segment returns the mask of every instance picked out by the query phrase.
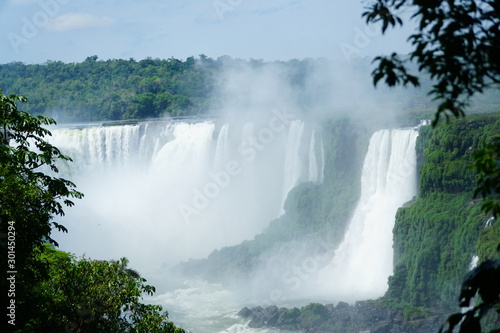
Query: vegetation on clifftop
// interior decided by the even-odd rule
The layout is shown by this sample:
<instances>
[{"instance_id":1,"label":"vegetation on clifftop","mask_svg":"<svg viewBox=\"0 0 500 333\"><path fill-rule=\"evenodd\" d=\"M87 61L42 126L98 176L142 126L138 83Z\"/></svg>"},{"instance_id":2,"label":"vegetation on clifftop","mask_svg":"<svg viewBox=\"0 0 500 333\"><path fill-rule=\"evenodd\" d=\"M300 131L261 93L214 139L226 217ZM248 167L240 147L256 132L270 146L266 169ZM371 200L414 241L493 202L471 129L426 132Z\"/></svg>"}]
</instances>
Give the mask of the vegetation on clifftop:
<instances>
[{"instance_id":1,"label":"vegetation on clifftop","mask_svg":"<svg viewBox=\"0 0 500 333\"><path fill-rule=\"evenodd\" d=\"M308 110L316 106L323 115L324 109L334 107L345 109L345 104L353 102L340 94L333 104L329 97L337 92L330 87L338 80L343 83L344 78L335 76L335 72L343 73L344 69L324 59L312 59L266 62L259 60L242 60L224 56L214 59L202 55L182 60L173 58L165 59L114 59L102 60L95 56L90 56L80 63L64 63L60 61L48 61L42 64L26 64L19 62L0 64L0 81L5 92L25 95L30 98L24 109L31 114L44 115L55 119L60 123L67 122L121 120L167 117L205 116L239 94L243 99L249 96L247 86L253 80L258 80L258 87L268 84L269 76L293 90L293 96L298 107ZM382 92L376 104L382 109L396 109L400 112L397 119L402 122L411 117L411 125L424 114L432 115L432 103L425 103L424 91L393 91L397 95L391 100L385 99ZM361 73L368 73L370 64L368 59L355 60L351 77L353 81ZM481 106L493 109L500 104L497 93L489 93L481 101ZM388 121L385 113L371 113L371 120ZM229 80L226 75L232 68L241 75ZM229 85L230 95L222 93L219 87ZM252 70L252 74L244 75L246 69ZM318 82L318 70L322 79ZM350 109L340 111L352 113ZM276 87L268 86L271 91Z\"/></svg>"},{"instance_id":2,"label":"vegetation on clifftop","mask_svg":"<svg viewBox=\"0 0 500 333\"><path fill-rule=\"evenodd\" d=\"M472 152L480 147L482 142L491 138L500 132L500 115L491 116L471 116L433 129L429 126L422 128L417 145L417 153L421 156L419 197L412 204L399 210L397 216L394 230L395 272L389 281L389 289L387 296L413 306L444 306L451 309L455 306L460 290L462 278L469 270L473 256L478 255L480 260L488 259L496 250L494 231L498 228L497 223L485 228L488 218L481 209L481 203L472 196L478 179L472 168Z\"/></svg>"}]
</instances>

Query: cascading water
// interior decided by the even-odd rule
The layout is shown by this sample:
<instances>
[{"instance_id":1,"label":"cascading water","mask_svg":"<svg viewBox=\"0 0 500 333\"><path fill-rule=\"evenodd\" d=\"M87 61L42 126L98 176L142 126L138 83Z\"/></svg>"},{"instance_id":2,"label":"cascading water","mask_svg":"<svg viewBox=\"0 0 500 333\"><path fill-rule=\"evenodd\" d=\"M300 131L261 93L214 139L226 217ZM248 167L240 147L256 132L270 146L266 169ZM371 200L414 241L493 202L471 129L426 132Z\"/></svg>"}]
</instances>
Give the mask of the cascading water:
<instances>
[{"instance_id":1,"label":"cascading water","mask_svg":"<svg viewBox=\"0 0 500 333\"><path fill-rule=\"evenodd\" d=\"M479 258L477 255L473 255L469 264L469 270L471 270L475 268L478 264L479 262ZM488 228L491 227L495 220L496 219L492 216L490 217L489 217L485 224L484 228Z\"/></svg>"},{"instance_id":2,"label":"cascading water","mask_svg":"<svg viewBox=\"0 0 500 333\"><path fill-rule=\"evenodd\" d=\"M417 186L415 142L419 132L413 129L379 130L372 136L362 170L361 196L342 242L336 250L333 259L318 275L318 281L314 281L314 286L321 285L321 295L331 295L340 300L351 301L378 297L383 295L387 288L387 279L392 273L393 258L392 245L392 230L397 209L416 195Z\"/></svg>"},{"instance_id":3,"label":"cascading water","mask_svg":"<svg viewBox=\"0 0 500 333\"><path fill-rule=\"evenodd\" d=\"M302 168L300 156L301 141L304 130L304 126L303 122L295 120L297 121L293 121L289 129L286 150L284 170L285 177L284 180L282 200L282 213L284 213L283 205L289 191L295 186L296 186L302 172Z\"/></svg>"},{"instance_id":4,"label":"cascading water","mask_svg":"<svg viewBox=\"0 0 500 333\"><path fill-rule=\"evenodd\" d=\"M229 157L229 151L228 132L229 124L224 124L221 129L218 136L215 153L214 160L214 170L221 170L227 162Z\"/></svg>"},{"instance_id":5,"label":"cascading water","mask_svg":"<svg viewBox=\"0 0 500 333\"><path fill-rule=\"evenodd\" d=\"M309 154L309 180L313 182L317 181L318 176L319 176L317 171L318 165L318 163L316 157L316 153L314 148L315 142L314 131L311 137L310 147Z\"/></svg>"},{"instance_id":6,"label":"cascading water","mask_svg":"<svg viewBox=\"0 0 500 333\"><path fill-rule=\"evenodd\" d=\"M307 181L320 184L323 180L324 162L324 154L323 145L321 140L316 145L316 133L314 129L310 133L306 133L305 124L299 120L294 120L291 125L288 132L285 154L284 179L281 209L281 214L284 214L284 203L290 190L303 181Z\"/></svg>"},{"instance_id":7,"label":"cascading water","mask_svg":"<svg viewBox=\"0 0 500 333\"><path fill-rule=\"evenodd\" d=\"M214 249L239 243L256 235L273 219L283 213L283 204L289 191L301 182L322 183L324 175L325 154L321 135L301 120L294 120L282 127L250 122L240 124L208 122L154 122L136 125L54 129L51 142L73 158L75 162L62 167L64 176L73 180L87 197L68 211L63 223L71 232L57 239L62 249L100 259L114 259L124 256L131 260L131 266L144 272L163 263L170 265L189 258L205 257ZM315 285L302 296L309 299L321 285L321 296L334 295L335 299L348 301L380 296L387 289L386 280L392 272L392 230L396 209L416 194L416 166L415 143L418 132L414 130L384 130L375 133L371 139L362 174L362 195L344 239L330 264L319 272L317 279L312 278L300 286ZM195 284L158 296L159 301L180 318L189 312L191 302L184 300L187 308L176 308L190 291L200 294L200 285ZM217 315L225 322L234 322L235 318L224 317L231 309L225 309ZM218 295L232 296L212 285L201 284L202 289L216 289ZM215 327L210 313L199 326ZM204 330L221 332L224 324L216 324L217 328ZM232 329L246 331L245 327L238 323ZM180 321L186 323L195 319L190 317Z\"/></svg>"},{"instance_id":8,"label":"cascading water","mask_svg":"<svg viewBox=\"0 0 500 333\"><path fill-rule=\"evenodd\" d=\"M115 259L124 256L131 260L131 266L143 271L164 264L171 265L183 260L207 256L213 250L250 239L264 229L270 221L279 216L286 193L283 189L286 182L289 190L300 181L319 181L322 176L322 146L312 143L314 132L301 120L294 120L286 126L268 126L251 123L242 124L226 123L218 127L215 121L192 122L152 122L147 124L74 128L58 128L52 131L51 143L73 158L74 162L61 167L64 177L73 180L86 197L70 209L62 222L71 232L66 235L56 235L62 249L81 254L85 253L92 258ZM311 166L311 170L307 167L286 169L288 159L300 166ZM309 155L299 153L309 150Z\"/></svg>"}]
</instances>

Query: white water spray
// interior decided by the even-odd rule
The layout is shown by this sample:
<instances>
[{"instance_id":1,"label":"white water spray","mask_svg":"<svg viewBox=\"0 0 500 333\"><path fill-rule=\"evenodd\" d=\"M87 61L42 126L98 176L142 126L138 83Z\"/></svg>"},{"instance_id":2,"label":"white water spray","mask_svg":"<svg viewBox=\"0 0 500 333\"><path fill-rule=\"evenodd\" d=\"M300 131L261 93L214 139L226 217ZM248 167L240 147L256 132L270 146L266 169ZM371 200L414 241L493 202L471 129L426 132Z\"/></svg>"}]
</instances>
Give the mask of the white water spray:
<instances>
[{"instance_id":1,"label":"white water spray","mask_svg":"<svg viewBox=\"0 0 500 333\"><path fill-rule=\"evenodd\" d=\"M336 250L332 262L319 273L319 280L313 284L322 286L321 295L332 295L339 300L351 301L382 296L387 289L387 279L392 273L393 256L392 247L392 233L397 209L416 195L416 161L415 144L418 132L414 130L397 130L381 130L372 135L362 171L361 190L361 196L349 225L343 241Z\"/></svg>"},{"instance_id":2,"label":"white water spray","mask_svg":"<svg viewBox=\"0 0 500 333\"><path fill-rule=\"evenodd\" d=\"M311 136L301 133L309 126L300 120L294 120L291 125L281 131L272 132L264 126L251 123L244 125L226 123L219 127L213 121L195 122L155 122L137 125L88 127L84 128L59 128L52 131L51 143L73 158L75 162L62 167L63 176L74 181L86 197L69 210L62 223L69 229L70 234L56 235L62 249L100 259L116 259L124 256L130 259L132 267L142 270L165 263L169 265L191 258L200 258L221 247L237 244L258 234L275 218L279 216L287 192L283 194L284 184L288 184L288 191L299 182L308 180L310 171L301 165L316 165L314 173L323 174L322 163L308 161L308 157L322 156L322 147L318 143L311 147ZM298 168L286 169L290 157ZM313 149L309 156L298 152ZM287 153L287 147L293 147L291 154Z\"/></svg>"},{"instance_id":3,"label":"white water spray","mask_svg":"<svg viewBox=\"0 0 500 333\"><path fill-rule=\"evenodd\" d=\"M285 178L284 179L282 202L282 213L284 213L283 206L289 191L296 186L300 179L302 172L302 168L300 156L301 141L304 130L304 123L299 120L294 120L291 125L288 134L288 138L286 148L284 171Z\"/></svg>"}]
</instances>

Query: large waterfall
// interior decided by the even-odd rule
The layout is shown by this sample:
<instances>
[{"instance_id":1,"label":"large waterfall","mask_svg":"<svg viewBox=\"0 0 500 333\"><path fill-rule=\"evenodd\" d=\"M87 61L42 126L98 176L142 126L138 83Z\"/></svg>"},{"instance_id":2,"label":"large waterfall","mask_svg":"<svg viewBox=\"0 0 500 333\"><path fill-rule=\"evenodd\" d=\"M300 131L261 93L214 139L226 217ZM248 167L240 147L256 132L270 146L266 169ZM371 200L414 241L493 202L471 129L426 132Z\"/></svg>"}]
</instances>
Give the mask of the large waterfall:
<instances>
[{"instance_id":1,"label":"large waterfall","mask_svg":"<svg viewBox=\"0 0 500 333\"><path fill-rule=\"evenodd\" d=\"M379 297L383 295L388 288L387 280L393 271L392 229L394 225L397 209L416 195L417 188L416 159L415 145L418 131L414 129L397 129L393 130L381 130L374 133L370 140L362 171L361 188L361 196L354 212L343 240L335 251L333 259L319 274L318 281L314 281L315 285L321 286L321 294L332 295L339 300L352 301Z\"/></svg>"},{"instance_id":2,"label":"large waterfall","mask_svg":"<svg viewBox=\"0 0 500 333\"><path fill-rule=\"evenodd\" d=\"M53 129L50 141L73 159L73 163L61 166L62 175L74 181L86 197L70 209L62 222L69 230L69 234L55 235L62 249L98 259L115 259L124 256L131 260L131 266L143 272L163 264L172 265L182 260L205 257L214 250L250 239L266 228L269 222L284 213L283 208L288 192L302 182L323 183L326 153L321 132L302 120L271 120L257 121L158 121L129 125L66 127ZM327 298L331 301L351 301L382 296L387 288L387 279L392 273L392 230L397 209L416 195L416 161L415 144L418 133L415 129L378 130L371 138L362 171L361 196L342 242L334 251L332 260L328 262L331 251L320 251L322 269L318 257L305 258L303 266L311 269L307 274L293 275L295 271L282 267L275 267L283 292L282 301L297 299L313 301ZM157 301L166 306L176 321L200 332L255 332L230 313L243 304L220 286L198 281L190 281L185 285L158 296ZM271 295L268 290L263 290L264 297Z\"/></svg>"},{"instance_id":3,"label":"large waterfall","mask_svg":"<svg viewBox=\"0 0 500 333\"><path fill-rule=\"evenodd\" d=\"M69 234L55 236L63 249L96 258L110 259L125 256L131 260L132 266L141 269L165 264L170 265L182 260L207 256L213 250L225 246L237 244L260 233L271 220L283 213L282 207L289 190L300 182L320 182L323 177L323 147L317 131L301 120L282 120L277 117L266 122L174 121L161 121L131 125L71 127L53 129L50 141L73 159L73 163L61 167L64 176L74 181L86 197L69 210L62 223L69 228Z\"/></svg>"}]
</instances>

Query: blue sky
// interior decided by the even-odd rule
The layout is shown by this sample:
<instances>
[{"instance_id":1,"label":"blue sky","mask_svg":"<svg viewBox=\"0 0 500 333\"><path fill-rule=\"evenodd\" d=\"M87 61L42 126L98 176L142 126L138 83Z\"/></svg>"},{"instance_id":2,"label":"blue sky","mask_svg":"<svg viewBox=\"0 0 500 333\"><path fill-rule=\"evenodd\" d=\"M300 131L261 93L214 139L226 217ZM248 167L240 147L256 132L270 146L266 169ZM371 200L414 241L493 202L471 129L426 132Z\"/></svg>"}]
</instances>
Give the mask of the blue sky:
<instances>
[{"instance_id":1,"label":"blue sky","mask_svg":"<svg viewBox=\"0 0 500 333\"><path fill-rule=\"evenodd\" d=\"M347 61L356 56L374 56L380 54L387 54L394 50L406 52L410 49L405 42L409 29L383 36L377 31L368 29L361 17L364 4L360 1L317 0L89 0L0 0L0 64L18 60L27 63L42 63L48 60L71 62L83 61L87 56L96 55L101 59L134 58L138 60L148 57L184 59L189 56L203 54L215 58L226 55L236 58L274 60L281 60L325 57Z\"/></svg>"}]
</instances>

